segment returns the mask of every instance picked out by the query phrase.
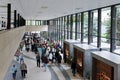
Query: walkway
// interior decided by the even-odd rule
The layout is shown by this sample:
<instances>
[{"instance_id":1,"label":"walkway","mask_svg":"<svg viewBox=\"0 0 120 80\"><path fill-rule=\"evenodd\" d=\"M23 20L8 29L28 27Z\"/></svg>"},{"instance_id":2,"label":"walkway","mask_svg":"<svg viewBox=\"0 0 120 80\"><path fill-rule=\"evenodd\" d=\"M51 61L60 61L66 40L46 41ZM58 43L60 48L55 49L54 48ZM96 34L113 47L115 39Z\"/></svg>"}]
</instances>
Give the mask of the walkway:
<instances>
[{"instance_id":1,"label":"walkway","mask_svg":"<svg viewBox=\"0 0 120 80\"><path fill-rule=\"evenodd\" d=\"M35 54L33 52L29 52L23 51L24 55L24 59L26 64L27 64L28 69L28 73L25 79L23 79L21 78L21 74L19 68L19 62L14 58L10 66L10 68L12 64L16 64L18 68L17 76L17 80L82 80L84 79L80 79L80 78L77 74L76 77L73 77L71 71L70 66L63 63L60 65L56 64L48 65L48 68L46 72L44 71L44 67L42 68L43 67L38 68L36 65L36 63ZM8 69L8 71L6 75L4 80L12 80L11 74L10 73L10 69ZM41 65L42 67L42 64Z\"/></svg>"}]
</instances>

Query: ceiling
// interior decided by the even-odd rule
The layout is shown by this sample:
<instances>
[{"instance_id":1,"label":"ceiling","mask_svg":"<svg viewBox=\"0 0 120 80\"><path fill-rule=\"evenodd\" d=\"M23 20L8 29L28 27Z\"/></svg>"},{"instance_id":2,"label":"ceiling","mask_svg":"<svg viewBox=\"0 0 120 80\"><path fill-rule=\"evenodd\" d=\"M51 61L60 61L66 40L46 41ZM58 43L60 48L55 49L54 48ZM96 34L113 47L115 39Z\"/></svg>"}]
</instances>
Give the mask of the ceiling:
<instances>
[{"instance_id":1,"label":"ceiling","mask_svg":"<svg viewBox=\"0 0 120 80\"><path fill-rule=\"evenodd\" d=\"M66 15L80 12L88 10L95 9L101 7L107 6L109 5L116 4L120 3L120 0L0 0L0 16L6 17L7 15L7 3L11 3L12 13L12 19L13 17L13 11L16 9L18 13L19 13L26 19L41 20L46 20L51 19L62 16Z\"/></svg>"}]
</instances>

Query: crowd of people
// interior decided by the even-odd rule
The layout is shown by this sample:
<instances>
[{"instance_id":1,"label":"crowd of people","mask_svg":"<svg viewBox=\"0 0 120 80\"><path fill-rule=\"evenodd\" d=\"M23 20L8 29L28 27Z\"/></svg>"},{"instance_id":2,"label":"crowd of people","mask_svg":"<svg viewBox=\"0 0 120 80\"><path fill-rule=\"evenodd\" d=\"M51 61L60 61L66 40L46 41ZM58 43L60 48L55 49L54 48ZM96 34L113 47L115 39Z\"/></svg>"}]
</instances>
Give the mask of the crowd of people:
<instances>
[{"instance_id":1,"label":"crowd of people","mask_svg":"<svg viewBox=\"0 0 120 80\"><path fill-rule=\"evenodd\" d=\"M25 78L27 73L27 66L24 60L23 55L23 46L25 46L26 53L27 52L32 51L36 56L36 66L40 68L40 67L44 67L45 68L44 71L48 70L47 69L48 62L50 65L54 63L55 64L60 64L63 58L63 49L62 49L60 44L59 43L59 42L52 40L49 39L45 40L41 39L41 37L37 37L36 34L34 34L30 36L25 37L27 36L24 37L20 44L19 48L16 53L17 62L18 60L20 64L21 76L23 78ZM14 64L13 63L11 70L12 75L13 79L14 80L16 80L17 66ZM71 65L71 69L72 69L73 76L75 76L76 68L76 63L73 61Z\"/></svg>"},{"instance_id":2,"label":"crowd of people","mask_svg":"<svg viewBox=\"0 0 120 80\"><path fill-rule=\"evenodd\" d=\"M56 65L56 63L60 64L62 60L63 56L63 52L60 44L58 44L60 43L53 40L48 39L46 40L42 40L41 37L37 37L37 35L35 34L30 35L32 36L25 36L21 42L19 48L20 49L16 52L18 53L16 57L17 57L17 61L19 61L20 65L21 74L22 78L25 78L26 76L27 70L27 66L24 60L23 55L23 46L25 46L25 48L26 52L33 51L31 52L35 53L36 57L36 61L37 67L43 67L45 68L44 72L45 71L47 70L47 66L48 62L50 64L55 63ZM13 64L11 69L12 77L13 75L13 80L16 80L17 66L14 64ZM42 63L42 65L39 64Z\"/></svg>"},{"instance_id":3,"label":"crowd of people","mask_svg":"<svg viewBox=\"0 0 120 80\"><path fill-rule=\"evenodd\" d=\"M20 68L19 69L21 70L21 74L22 78L25 78L27 73L27 66L25 62L24 61L22 50L21 52L20 50L19 59L16 60L19 61L20 65ZM16 76L18 69L17 65L15 64L13 64L11 68L11 71L13 80L16 80ZM17 55L17 57L18 57L18 56Z\"/></svg>"}]
</instances>

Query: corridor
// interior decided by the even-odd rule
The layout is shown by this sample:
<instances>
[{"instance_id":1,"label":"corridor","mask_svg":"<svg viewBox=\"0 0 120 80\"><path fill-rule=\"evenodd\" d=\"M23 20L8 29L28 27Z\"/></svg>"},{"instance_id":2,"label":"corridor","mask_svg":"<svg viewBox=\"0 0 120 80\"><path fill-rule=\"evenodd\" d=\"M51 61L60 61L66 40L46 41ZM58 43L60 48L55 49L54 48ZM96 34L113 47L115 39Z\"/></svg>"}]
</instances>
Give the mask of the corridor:
<instances>
[{"instance_id":1,"label":"corridor","mask_svg":"<svg viewBox=\"0 0 120 80\"><path fill-rule=\"evenodd\" d=\"M48 64L48 66L47 71L44 71L44 67L41 66L43 65L41 62L40 67L41 65L40 69L38 66L37 68L36 62L36 58L34 53L30 51L28 52L27 53L24 49L23 52L24 56L24 60L27 65L28 72L26 76L27 77L23 79L21 76L21 73L19 68L20 66L19 61L16 61L16 57L15 56L10 66L10 68L9 68L4 80L12 80L12 74L10 73L10 69L12 64L16 64L17 66L17 73L16 80L83 80L82 77L81 79L77 73L74 78L74 75L73 77L70 67L70 65L62 63L60 65L56 64Z\"/></svg>"}]
</instances>

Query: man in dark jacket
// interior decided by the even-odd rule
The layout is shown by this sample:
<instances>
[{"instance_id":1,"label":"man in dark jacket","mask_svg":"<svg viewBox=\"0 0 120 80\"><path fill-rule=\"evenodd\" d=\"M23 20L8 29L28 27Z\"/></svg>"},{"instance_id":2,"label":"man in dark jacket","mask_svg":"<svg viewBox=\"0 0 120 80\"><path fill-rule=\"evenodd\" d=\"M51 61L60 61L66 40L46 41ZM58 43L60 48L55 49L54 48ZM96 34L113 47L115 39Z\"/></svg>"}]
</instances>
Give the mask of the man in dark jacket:
<instances>
[{"instance_id":1,"label":"man in dark jacket","mask_svg":"<svg viewBox=\"0 0 120 80\"><path fill-rule=\"evenodd\" d=\"M38 52L36 55L37 65L37 67L40 67L40 56Z\"/></svg>"},{"instance_id":2,"label":"man in dark jacket","mask_svg":"<svg viewBox=\"0 0 120 80\"><path fill-rule=\"evenodd\" d=\"M75 76L76 65L77 64L73 61L71 65L71 69L72 69L73 76Z\"/></svg>"}]
</instances>

